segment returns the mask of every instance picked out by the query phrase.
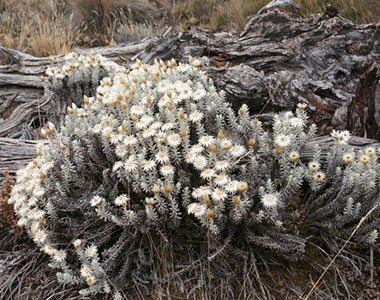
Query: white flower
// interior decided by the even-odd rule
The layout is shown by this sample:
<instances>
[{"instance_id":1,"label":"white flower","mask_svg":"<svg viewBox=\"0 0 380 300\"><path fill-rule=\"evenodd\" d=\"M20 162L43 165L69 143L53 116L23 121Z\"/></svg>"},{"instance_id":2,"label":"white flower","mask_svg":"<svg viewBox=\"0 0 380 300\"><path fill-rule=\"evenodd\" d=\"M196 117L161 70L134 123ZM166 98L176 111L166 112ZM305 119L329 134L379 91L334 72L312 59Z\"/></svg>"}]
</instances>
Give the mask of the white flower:
<instances>
[{"instance_id":1,"label":"white flower","mask_svg":"<svg viewBox=\"0 0 380 300\"><path fill-rule=\"evenodd\" d=\"M165 94L164 96L160 98L157 104L159 108L163 108L168 105L170 104L168 103L172 103L172 100Z\"/></svg>"},{"instance_id":2,"label":"white flower","mask_svg":"<svg viewBox=\"0 0 380 300\"><path fill-rule=\"evenodd\" d=\"M189 119L191 122L198 123L202 120L204 115L203 113L198 111L196 111L192 112L189 116Z\"/></svg>"},{"instance_id":3,"label":"white flower","mask_svg":"<svg viewBox=\"0 0 380 300\"><path fill-rule=\"evenodd\" d=\"M208 196L211 194L211 191L209 187L207 186L201 186L201 187L194 189L193 193L192 191L192 196L196 199L203 199L203 197Z\"/></svg>"},{"instance_id":4,"label":"white flower","mask_svg":"<svg viewBox=\"0 0 380 300\"><path fill-rule=\"evenodd\" d=\"M114 201L115 205L120 206L124 206L128 204L129 202L129 197L127 195L123 194L121 195L119 195Z\"/></svg>"},{"instance_id":5,"label":"white flower","mask_svg":"<svg viewBox=\"0 0 380 300\"><path fill-rule=\"evenodd\" d=\"M142 169L147 172L152 170L155 169L156 165L155 161L151 160L144 160L142 165Z\"/></svg>"},{"instance_id":6,"label":"white flower","mask_svg":"<svg viewBox=\"0 0 380 300\"><path fill-rule=\"evenodd\" d=\"M193 163L194 159L197 157L197 154L191 151L190 151L186 153L185 158L186 162L189 163Z\"/></svg>"},{"instance_id":7,"label":"white flower","mask_svg":"<svg viewBox=\"0 0 380 300\"><path fill-rule=\"evenodd\" d=\"M54 253L53 259L58 262L62 262L66 259L67 255L65 251L63 250L56 250L58 251L54 251L53 255Z\"/></svg>"},{"instance_id":8,"label":"white flower","mask_svg":"<svg viewBox=\"0 0 380 300\"><path fill-rule=\"evenodd\" d=\"M121 134L115 134L111 136L110 142L113 144L117 144L123 140L123 135Z\"/></svg>"},{"instance_id":9,"label":"white flower","mask_svg":"<svg viewBox=\"0 0 380 300\"><path fill-rule=\"evenodd\" d=\"M203 147L208 147L214 143L215 142L215 138L209 135L205 135L207 136L202 136L199 140L200 145L205 146Z\"/></svg>"},{"instance_id":10,"label":"white flower","mask_svg":"<svg viewBox=\"0 0 380 300\"><path fill-rule=\"evenodd\" d=\"M364 151L365 154L371 157L375 155L376 154L376 150L375 147L369 146L365 148Z\"/></svg>"},{"instance_id":11,"label":"white flower","mask_svg":"<svg viewBox=\"0 0 380 300\"><path fill-rule=\"evenodd\" d=\"M188 213L190 214L194 214L195 217L201 217L206 214L207 206L205 204L193 203L192 203L188 205Z\"/></svg>"},{"instance_id":12,"label":"white flower","mask_svg":"<svg viewBox=\"0 0 380 300\"><path fill-rule=\"evenodd\" d=\"M197 154L201 153L204 149L200 144L196 144L192 146L190 150L192 153Z\"/></svg>"},{"instance_id":13,"label":"white flower","mask_svg":"<svg viewBox=\"0 0 380 300\"><path fill-rule=\"evenodd\" d=\"M305 123L301 118L295 117L293 117L289 119L289 121L290 125L294 127L298 127L302 128L305 124Z\"/></svg>"},{"instance_id":14,"label":"white flower","mask_svg":"<svg viewBox=\"0 0 380 300\"><path fill-rule=\"evenodd\" d=\"M36 187L35 185L33 192L33 196L38 198L43 196L44 195L46 191L41 186L37 185Z\"/></svg>"},{"instance_id":15,"label":"white flower","mask_svg":"<svg viewBox=\"0 0 380 300\"><path fill-rule=\"evenodd\" d=\"M237 158L243 155L244 153L245 155L246 150L244 146L238 145L233 146L230 150L230 154L234 157Z\"/></svg>"},{"instance_id":16,"label":"white flower","mask_svg":"<svg viewBox=\"0 0 380 300\"><path fill-rule=\"evenodd\" d=\"M161 122L157 121L153 123L152 123L149 128L153 130L157 130L161 128L162 124Z\"/></svg>"},{"instance_id":17,"label":"white flower","mask_svg":"<svg viewBox=\"0 0 380 300\"><path fill-rule=\"evenodd\" d=\"M225 171L230 167L230 163L226 160L222 160L220 161L216 161L214 167L217 171Z\"/></svg>"},{"instance_id":18,"label":"white flower","mask_svg":"<svg viewBox=\"0 0 380 300\"><path fill-rule=\"evenodd\" d=\"M206 94L206 93L205 89L201 88L198 89L193 92L193 99L195 100L199 100L203 98Z\"/></svg>"},{"instance_id":19,"label":"white flower","mask_svg":"<svg viewBox=\"0 0 380 300\"><path fill-rule=\"evenodd\" d=\"M275 140L275 144L281 147L286 147L290 145L291 140L289 136L283 134L279 134L281 135L276 136L274 142Z\"/></svg>"},{"instance_id":20,"label":"white flower","mask_svg":"<svg viewBox=\"0 0 380 300\"><path fill-rule=\"evenodd\" d=\"M139 121L135 123L135 128L138 130L143 130L147 128L148 126L143 122Z\"/></svg>"},{"instance_id":21,"label":"white flower","mask_svg":"<svg viewBox=\"0 0 380 300\"><path fill-rule=\"evenodd\" d=\"M115 149L115 153L118 157L123 158L127 154L127 150L126 146L122 144L117 144L119 145L116 145Z\"/></svg>"},{"instance_id":22,"label":"white flower","mask_svg":"<svg viewBox=\"0 0 380 300\"><path fill-rule=\"evenodd\" d=\"M45 211L35 208L31 210L27 213L27 217L32 220L39 220L44 217L45 213Z\"/></svg>"},{"instance_id":23,"label":"white flower","mask_svg":"<svg viewBox=\"0 0 380 300\"><path fill-rule=\"evenodd\" d=\"M117 161L117 163L116 161L113 167L112 170L114 172L118 170L123 167L124 163L121 161Z\"/></svg>"},{"instance_id":24,"label":"white flower","mask_svg":"<svg viewBox=\"0 0 380 300\"><path fill-rule=\"evenodd\" d=\"M180 135L175 133L176 134L171 134L167 136L167 141L168 145L174 148L179 146L181 143L181 139Z\"/></svg>"},{"instance_id":25,"label":"white flower","mask_svg":"<svg viewBox=\"0 0 380 300\"><path fill-rule=\"evenodd\" d=\"M160 173L164 176L166 177L174 175L174 167L171 165L163 165L160 169Z\"/></svg>"},{"instance_id":26,"label":"white flower","mask_svg":"<svg viewBox=\"0 0 380 300\"><path fill-rule=\"evenodd\" d=\"M146 205L151 206L155 203L155 199L151 197L146 197L145 200Z\"/></svg>"},{"instance_id":27,"label":"white flower","mask_svg":"<svg viewBox=\"0 0 380 300\"><path fill-rule=\"evenodd\" d=\"M130 108L130 113L131 115L135 115L140 116L144 114L144 106L140 105L135 105Z\"/></svg>"},{"instance_id":28,"label":"white flower","mask_svg":"<svg viewBox=\"0 0 380 300\"><path fill-rule=\"evenodd\" d=\"M132 135L127 135L124 139L123 144L128 147L129 146L135 145L138 141L136 137Z\"/></svg>"},{"instance_id":29,"label":"white flower","mask_svg":"<svg viewBox=\"0 0 380 300\"><path fill-rule=\"evenodd\" d=\"M20 227L23 227L27 225L28 223L28 219L26 218L21 218L17 221L17 225Z\"/></svg>"},{"instance_id":30,"label":"white flower","mask_svg":"<svg viewBox=\"0 0 380 300\"><path fill-rule=\"evenodd\" d=\"M167 151L159 151L155 156L156 161L162 164L166 164L170 162L170 159Z\"/></svg>"},{"instance_id":31,"label":"white flower","mask_svg":"<svg viewBox=\"0 0 380 300\"><path fill-rule=\"evenodd\" d=\"M368 243L371 243L369 244L375 245L379 237L379 233L377 229L373 229L375 230L372 230L368 237Z\"/></svg>"},{"instance_id":32,"label":"white flower","mask_svg":"<svg viewBox=\"0 0 380 300\"><path fill-rule=\"evenodd\" d=\"M160 143L164 144L167 140L167 133L163 131L159 131L156 135L155 141L157 142L155 143Z\"/></svg>"},{"instance_id":33,"label":"white flower","mask_svg":"<svg viewBox=\"0 0 380 300\"><path fill-rule=\"evenodd\" d=\"M320 167L320 163L315 161L312 161L308 163L308 169L313 172L319 171Z\"/></svg>"},{"instance_id":34,"label":"white flower","mask_svg":"<svg viewBox=\"0 0 380 300\"><path fill-rule=\"evenodd\" d=\"M79 249L80 248L82 244L82 240L81 239L77 239L73 241L73 244L74 248Z\"/></svg>"},{"instance_id":35,"label":"white flower","mask_svg":"<svg viewBox=\"0 0 380 300\"><path fill-rule=\"evenodd\" d=\"M94 207L98 206L104 203L105 203L105 199L101 197L96 195L97 196L94 196L91 200L91 206Z\"/></svg>"},{"instance_id":36,"label":"white flower","mask_svg":"<svg viewBox=\"0 0 380 300\"><path fill-rule=\"evenodd\" d=\"M288 156L289 160L293 162L294 162L298 161L300 157L300 153L298 151L294 150L295 151L291 151Z\"/></svg>"},{"instance_id":37,"label":"white flower","mask_svg":"<svg viewBox=\"0 0 380 300\"><path fill-rule=\"evenodd\" d=\"M124 165L124 169L129 172L132 172L136 170L138 166L137 161L134 155L132 155L125 161Z\"/></svg>"},{"instance_id":38,"label":"white flower","mask_svg":"<svg viewBox=\"0 0 380 300\"><path fill-rule=\"evenodd\" d=\"M156 135L156 130L150 127L150 128L147 129L143 131L142 136L142 137L146 139L147 138L148 138L152 137Z\"/></svg>"},{"instance_id":39,"label":"white flower","mask_svg":"<svg viewBox=\"0 0 380 300\"><path fill-rule=\"evenodd\" d=\"M204 179L209 180L216 176L216 174L215 170L211 169L206 169L202 171L200 176Z\"/></svg>"},{"instance_id":40,"label":"white flower","mask_svg":"<svg viewBox=\"0 0 380 300\"><path fill-rule=\"evenodd\" d=\"M297 106L297 108L303 111L304 110L307 108L307 104L305 103L298 103Z\"/></svg>"},{"instance_id":41,"label":"white flower","mask_svg":"<svg viewBox=\"0 0 380 300\"><path fill-rule=\"evenodd\" d=\"M206 168L208 163L207 158L205 156L201 155L198 155L194 157L192 161L193 166L198 170L202 170Z\"/></svg>"},{"instance_id":42,"label":"white flower","mask_svg":"<svg viewBox=\"0 0 380 300\"><path fill-rule=\"evenodd\" d=\"M223 150L230 150L233 146L232 141L228 139L225 138L220 141L220 145Z\"/></svg>"},{"instance_id":43,"label":"white flower","mask_svg":"<svg viewBox=\"0 0 380 300\"><path fill-rule=\"evenodd\" d=\"M214 179L214 183L218 186L223 186L227 184L229 180L229 177L225 174L221 174L217 176Z\"/></svg>"},{"instance_id":44,"label":"white flower","mask_svg":"<svg viewBox=\"0 0 380 300\"><path fill-rule=\"evenodd\" d=\"M365 165L367 165L370 161L371 157L369 155L363 154L359 156L359 162L360 162Z\"/></svg>"},{"instance_id":45,"label":"white flower","mask_svg":"<svg viewBox=\"0 0 380 300\"><path fill-rule=\"evenodd\" d=\"M34 235L40 227L40 222L38 221L33 221L31 226L30 228L32 235Z\"/></svg>"},{"instance_id":46,"label":"white flower","mask_svg":"<svg viewBox=\"0 0 380 300\"><path fill-rule=\"evenodd\" d=\"M190 88L189 84L182 81L176 81L174 84L174 89L179 93L183 92L185 90L189 91L190 89Z\"/></svg>"},{"instance_id":47,"label":"white flower","mask_svg":"<svg viewBox=\"0 0 380 300\"><path fill-rule=\"evenodd\" d=\"M211 196L214 201L219 202L225 200L227 197L227 193L222 189L218 188L216 189L212 192Z\"/></svg>"},{"instance_id":48,"label":"white flower","mask_svg":"<svg viewBox=\"0 0 380 300\"><path fill-rule=\"evenodd\" d=\"M151 96L144 96L141 101L144 105L149 105L151 104L153 100Z\"/></svg>"},{"instance_id":49,"label":"white flower","mask_svg":"<svg viewBox=\"0 0 380 300\"><path fill-rule=\"evenodd\" d=\"M189 214L193 214L195 211L197 206L201 204L196 203L192 203L188 205L187 210Z\"/></svg>"},{"instance_id":50,"label":"white flower","mask_svg":"<svg viewBox=\"0 0 380 300\"><path fill-rule=\"evenodd\" d=\"M174 128L176 128L177 125L175 123L171 122L170 123L166 123L163 125L162 125L161 129L164 131L168 131Z\"/></svg>"},{"instance_id":51,"label":"white flower","mask_svg":"<svg viewBox=\"0 0 380 300\"><path fill-rule=\"evenodd\" d=\"M342 144L346 144L349 140L351 136L350 132L346 130L344 131L339 131L333 130L331 133L331 135L338 143Z\"/></svg>"},{"instance_id":52,"label":"white flower","mask_svg":"<svg viewBox=\"0 0 380 300\"><path fill-rule=\"evenodd\" d=\"M319 183L323 182L324 181L326 176L325 175L323 172L319 171L315 173L313 177L316 182Z\"/></svg>"},{"instance_id":53,"label":"white flower","mask_svg":"<svg viewBox=\"0 0 380 300\"><path fill-rule=\"evenodd\" d=\"M350 139L351 135L351 133L347 130L345 130L341 132L341 135L344 136L347 141Z\"/></svg>"},{"instance_id":54,"label":"white flower","mask_svg":"<svg viewBox=\"0 0 380 300\"><path fill-rule=\"evenodd\" d=\"M164 93L170 89L172 88L172 84L171 84L166 80L161 80L158 84L157 88L158 92L163 93Z\"/></svg>"},{"instance_id":55,"label":"white flower","mask_svg":"<svg viewBox=\"0 0 380 300\"><path fill-rule=\"evenodd\" d=\"M154 121L154 118L153 117L148 115L144 115L136 125L137 128L140 129L147 128L149 125L150 124Z\"/></svg>"},{"instance_id":56,"label":"white flower","mask_svg":"<svg viewBox=\"0 0 380 300\"><path fill-rule=\"evenodd\" d=\"M355 153L351 152L347 152L342 155L342 160L345 164L349 164L353 162L355 158Z\"/></svg>"},{"instance_id":57,"label":"white flower","mask_svg":"<svg viewBox=\"0 0 380 300\"><path fill-rule=\"evenodd\" d=\"M188 98L192 97L192 95L191 88L187 85L188 86L184 86L177 98L172 101L176 104L177 104Z\"/></svg>"},{"instance_id":58,"label":"white flower","mask_svg":"<svg viewBox=\"0 0 380 300\"><path fill-rule=\"evenodd\" d=\"M86 248L88 249L85 250L85 254L89 257L92 258L96 256L97 252L97 247L94 245L92 245Z\"/></svg>"},{"instance_id":59,"label":"white flower","mask_svg":"<svg viewBox=\"0 0 380 300\"><path fill-rule=\"evenodd\" d=\"M240 182L235 180L230 180L226 185L224 188L228 194L229 193L232 194L238 191L240 184Z\"/></svg>"},{"instance_id":60,"label":"white flower","mask_svg":"<svg viewBox=\"0 0 380 300\"><path fill-rule=\"evenodd\" d=\"M65 78L65 74L61 73L57 73L55 77L57 79L64 79Z\"/></svg>"},{"instance_id":61,"label":"white flower","mask_svg":"<svg viewBox=\"0 0 380 300\"><path fill-rule=\"evenodd\" d=\"M85 278L86 283L90 286L94 285L96 281L95 277L91 275L89 275L89 276Z\"/></svg>"},{"instance_id":62,"label":"white flower","mask_svg":"<svg viewBox=\"0 0 380 300\"><path fill-rule=\"evenodd\" d=\"M93 126L92 131L97 134L100 134L98 133L102 132L102 128L103 128L101 124L95 124L97 125Z\"/></svg>"},{"instance_id":63,"label":"white flower","mask_svg":"<svg viewBox=\"0 0 380 300\"><path fill-rule=\"evenodd\" d=\"M279 202L279 193L277 192L273 193L268 193L264 194L261 198L261 201L265 207L270 208L274 208L278 206Z\"/></svg>"},{"instance_id":64,"label":"white flower","mask_svg":"<svg viewBox=\"0 0 380 300\"><path fill-rule=\"evenodd\" d=\"M92 276L92 271L90 267L91 266L85 265L81 268L80 272L81 276L85 278L90 277L88 276Z\"/></svg>"},{"instance_id":65,"label":"white flower","mask_svg":"<svg viewBox=\"0 0 380 300\"><path fill-rule=\"evenodd\" d=\"M55 248L54 248L49 244L47 245L45 245L42 249L42 251L51 256L52 255L57 251Z\"/></svg>"},{"instance_id":66,"label":"white flower","mask_svg":"<svg viewBox=\"0 0 380 300\"><path fill-rule=\"evenodd\" d=\"M103 136L108 138L112 136L114 134L113 129L111 126L107 126L103 128L102 133Z\"/></svg>"},{"instance_id":67,"label":"white flower","mask_svg":"<svg viewBox=\"0 0 380 300\"><path fill-rule=\"evenodd\" d=\"M34 234L34 240L36 243L40 243L42 244L46 241L47 237L47 233L43 230L39 229L40 230L36 230Z\"/></svg>"}]
</instances>

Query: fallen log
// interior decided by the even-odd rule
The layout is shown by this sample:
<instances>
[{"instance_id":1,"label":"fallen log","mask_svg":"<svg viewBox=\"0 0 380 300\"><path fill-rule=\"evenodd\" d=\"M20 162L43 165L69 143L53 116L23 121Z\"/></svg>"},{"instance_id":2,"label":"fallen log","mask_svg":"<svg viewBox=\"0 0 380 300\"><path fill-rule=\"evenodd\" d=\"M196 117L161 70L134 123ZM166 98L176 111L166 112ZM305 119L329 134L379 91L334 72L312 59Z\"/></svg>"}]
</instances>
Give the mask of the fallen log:
<instances>
[{"instance_id":1,"label":"fallen log","mask_svg":"<svg viewBox=\"0 0 380 300\"><path fill-rule=\"evenodd\" d=\"M0 174L8 173L13 174L20 168L24 166L35 157L36 150L35 147L39 141L33 140L24 140L8 138L0 138Z\"/></svg>"}]
</instances>

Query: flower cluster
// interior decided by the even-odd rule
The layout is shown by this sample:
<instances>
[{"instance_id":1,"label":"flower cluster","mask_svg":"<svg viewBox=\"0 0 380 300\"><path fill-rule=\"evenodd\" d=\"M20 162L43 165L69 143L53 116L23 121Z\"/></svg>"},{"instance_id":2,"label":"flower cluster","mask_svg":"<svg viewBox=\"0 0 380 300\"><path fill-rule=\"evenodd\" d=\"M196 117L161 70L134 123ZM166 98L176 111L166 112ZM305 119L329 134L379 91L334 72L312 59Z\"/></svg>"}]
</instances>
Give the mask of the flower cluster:
<instances>
[{"instance_id":1,"label":"flower cluster","mask_svg":"<svg viewBox=\"0 0 380 300\"><path fill-rule=\"evenodd\" d=\"M81 104L71 104L59 131L53 123L48 123L41 133L50 142L37 146L35 159L25 168L18 172L17 184L13 190L11 200L20 218L18 224L26 228L38 246L52 258L52 266L60 269L59 280L68 283L86 283L88 288L81 292L87 294L111 290L109 281L126 284L133 269L146 270L145 256L154 257L152 248L136 242L137 236L142 239L153 230L161 233L168 227L180 232L190 227L190 231L201 232L199 238L205 238L210 231L215 236L232 235L236 236L234 247L262 247L293 259L303 254L306 238L288 228L298 220L300 206L306 204L310 206L310 216L313 226L346 227L373 207L379 192L380 169L377 162L379 154L372 146L358 151L349 146L349 132L333 132L332 137L337 141L329 152L326 160L322 159L319 147L315 147L312 158L302 160L302 153L315 136L316 126L307 126L306 104L300 104L294 112L275 113L271 130L265 130L261 121L249 115L248 107L244 104L236 113L200 68L200 61L191 59L189 64L177 63L174 59L166 63L157 60L150 66L138 60L129 71L97 55L84 57L73 54L61 68L49 70L48 75L53 83L57 80L71 80L81 72L102 65L105 73L95 90L84 96ZM364 229L363 236L369 236L379 223L375 219ZM361 199L365 192L365 202Z\"/></svg>"},{"instance_id":2,"label":"flower cluster","mask_svg":"<svg viewBox=\"0 0 380 300\"><path fill-rule=\"evenodd\" d=\"M64 58L64 63L61 65L52 67L48 67L46 71L46 76L48 80L53 81L62 81L66 78L73 79L77 77L83 77L83 73L87 73L91 70L95 70L99 71L99 68L104 68L107 72L112 73L116 71L122 71L126 69L116 63L109 60L98 54L93 53L89 55L80 55L73 52L68 54Z\"/></svg>"}]
</instances>

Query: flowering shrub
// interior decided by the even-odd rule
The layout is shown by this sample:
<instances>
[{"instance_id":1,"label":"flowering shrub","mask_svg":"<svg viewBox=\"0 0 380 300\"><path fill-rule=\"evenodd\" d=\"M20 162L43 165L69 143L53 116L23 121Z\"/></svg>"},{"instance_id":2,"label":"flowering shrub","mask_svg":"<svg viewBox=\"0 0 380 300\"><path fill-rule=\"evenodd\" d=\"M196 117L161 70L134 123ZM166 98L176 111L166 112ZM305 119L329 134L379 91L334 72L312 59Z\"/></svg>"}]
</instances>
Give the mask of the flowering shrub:
<instances>
[{"instance_id":1,"label":"flowering shrub","mask_svg":"<svg viewBox=\"0 0 380 300\"><path fill-rule=\"evenodd\" d=\"M58 276L62 282L73 284L88 284L82 293L115 292L115 299L120 297L119 291L126 289L132 279L154 280L160 272L157 268L157 240L175 244L175 248L190 254L187 258L178 259L178 264L191 264L202 257L202 241L207 241L208 251L222 249L226 239L232 243L232 248L241 251L265 251L267 256L274 254L294 260L303 255L307 237L300 232L300 207L307 207L305 219L311 228L323 227L329 230L339 230L340 236L345 237L360 218L379 202L380 187L379 150L369 147L357 153L349 144L350 135L347 131L331 133L336 142L325 160L321 158L321 150L316 146L311 162L300 159L307 143L315 137L316 126L307 126L306 105L300 103L295 111L275 114L270 130L266 130L261 122L249 115L248 107L244 104L236 113L204 72L199 69L201 62L191 58L189 64L157 61L150 66L138 61L129 70L98 56L84 57L72 55L63 67L48 72L52 92L79 78L92 77L101 78L99 86L83 97L83 105L71 104L60 130L51 122L41 132L50 142L37 146L37 157L25 168L18 172L17 184L13 190L11 200L20 218L18 224L26 228L37 245L52 258L51 266L59 269ZM361 230L360 239L375 242L380 219L372 217ZM379 208L371 215L379 216ZM104 77L97 71L101 66Z\"/></svg>"}]
</instances>

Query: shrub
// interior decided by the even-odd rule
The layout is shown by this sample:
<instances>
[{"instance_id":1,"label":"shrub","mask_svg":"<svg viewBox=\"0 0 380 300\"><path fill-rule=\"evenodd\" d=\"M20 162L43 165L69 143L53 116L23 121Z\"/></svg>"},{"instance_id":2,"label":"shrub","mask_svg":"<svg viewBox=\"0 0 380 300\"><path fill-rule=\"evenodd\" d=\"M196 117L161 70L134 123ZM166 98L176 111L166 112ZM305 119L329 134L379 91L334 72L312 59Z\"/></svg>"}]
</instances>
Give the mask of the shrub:
<instances>
[{"instance_id":1,"label":"shrub","mask_svg":"<svg viewBox=\"0 0 380 300\"><path fill-rule=\"evenodd\" d=\"M295 112L282 112L273 116L273 123L268 129L257 119L250 117L247 105L243 105L236 113L225 99L223 91L218 92L213 83L200 68L201 60L191 58L187 64L157 61L149 66L137 60L130 71L97 55L85 57L72 54L62 67L48 70L49 87L46 94L50 97L68 97L67 91L76 90L75 100L84 92L83 104L71 104L59 131L52 122L40 131L50 142L37 148L37 157L24 169L20 170L9 202L14 203L19 219L18 224L26 228L37 245L52 258L52 267L58 268L58 279L67 284L88 284L81 294L111 292L118 298L134 284L173 281L179 290L186 288L180 278L198 265L206 266L210 276L199 280L200 286L210 286L212 277L220 277L230 264L235 264L234 272L238 272L239 260L259 254L268 261L278 256L292 261L302 259L309 234L317 235L321 228L332 235L347 238L362 216L374 207L374 212L361 228L357 241L375 243L374 238L379 221L380 168L378 162L379 149L367 148L356 152L349 144L350 135L347 131L331 133L336 142L324 160L321 156L321 149L315 147L312 161L301 160L302 152L315 135L316 125L307 126L306 104L299 104ZM231 262L224 261L226 252Z\"/></svg>"}]
</instances>

